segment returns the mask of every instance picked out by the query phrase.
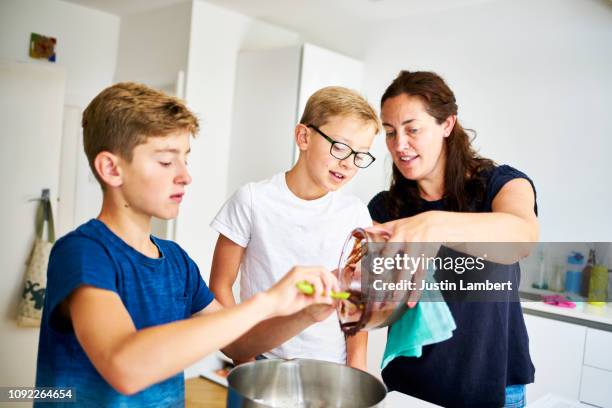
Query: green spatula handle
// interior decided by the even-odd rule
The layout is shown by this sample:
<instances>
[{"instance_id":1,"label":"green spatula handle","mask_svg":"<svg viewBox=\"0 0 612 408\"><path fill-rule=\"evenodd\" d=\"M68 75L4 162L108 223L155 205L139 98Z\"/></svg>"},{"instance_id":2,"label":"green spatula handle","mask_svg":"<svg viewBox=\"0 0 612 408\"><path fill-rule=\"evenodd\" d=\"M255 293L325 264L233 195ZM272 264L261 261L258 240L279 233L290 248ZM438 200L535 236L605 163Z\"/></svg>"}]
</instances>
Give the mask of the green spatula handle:
<instances>
[{"instance_id":1,"label":"green spatula handle","mask_svg":"<svg viewBox=\"0 0 612 408\"><path fill-rule=\"evenodd\" d=\"M297 289L302 293L308 295L314 295L314 286L310 283L306 281L301 281L296 284ZM330 295L333 299L347 300L350 296L350 292L336 292L332 291Z\"/></svg>"}]
</instances>

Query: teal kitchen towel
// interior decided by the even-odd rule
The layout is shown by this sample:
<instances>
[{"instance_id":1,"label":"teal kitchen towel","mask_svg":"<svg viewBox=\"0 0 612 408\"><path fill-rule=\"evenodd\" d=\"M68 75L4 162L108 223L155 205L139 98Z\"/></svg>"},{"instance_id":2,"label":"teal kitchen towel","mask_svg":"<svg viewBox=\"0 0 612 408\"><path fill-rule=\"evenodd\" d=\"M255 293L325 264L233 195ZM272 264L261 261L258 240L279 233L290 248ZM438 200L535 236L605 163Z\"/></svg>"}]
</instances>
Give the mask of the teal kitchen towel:
<instances>
[{"instance_id":1,"label":"teal kitchen towel","mask_svg":"<svg viewBox=\"0 0 612 408\"><path fill-rule=\"evenodd\" d=\"M441 342L451 338L456 325L446 302L442 301L442 296L439 292L434 294L429 291L425 291L416 306L406 311L403 316L390 327L381 368L384 369L387 364L397 357L403 356L408 357L421 357L423 346Z\"/></svg>"}]
</instances>

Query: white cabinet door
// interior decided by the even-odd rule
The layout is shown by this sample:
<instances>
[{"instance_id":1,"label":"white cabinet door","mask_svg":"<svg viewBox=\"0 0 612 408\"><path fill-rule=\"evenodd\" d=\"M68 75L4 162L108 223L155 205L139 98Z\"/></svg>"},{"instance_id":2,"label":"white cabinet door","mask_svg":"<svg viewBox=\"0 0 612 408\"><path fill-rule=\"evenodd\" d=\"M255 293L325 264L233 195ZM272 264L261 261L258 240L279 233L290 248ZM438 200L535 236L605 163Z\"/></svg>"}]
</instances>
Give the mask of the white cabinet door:
<instances>
[{"instance_id":1,"label":"white cabinet door","mask_svg":"<svg viewBox=\"0 0 612 408\"><path fill-rule=\"evenodd\" d=\"M580 393L580 401L589 404L599 407L612 407L612 371L608 371L584 365L582 379L582 383Z\"/></svg>"},{"instance_id":2,"label":"white cabinet door","mask_svg":"<svg viewBox=\"0 0 612 408\"><path fill-rule=\"evenodd\" d=\"M0 121L3 133L0 139L0 173L2 177L2 198L0 202L0 224L3 228L0 240L2 251L0 258L0 269L2 276L0 287L0 299L2 299L0 329L2 340L0 351L2 366L0 373L0 385L33 386L37 353L38 329L16 329L14 321L17 303L21 294L26 260L34 239L34 217L37 203L27 200L40 197L42 189L50 189L54 211L57 215L57 199L59 180L61 140L65 84L64 70L59 67L44 64L0 62Z\"/></svg>"},{"instance_id":3,"label":"white cabinet door","mask_svg":"<svg viewBox=\"0 0 612 408\"><path fill-rule=\"evenodd\" d=\"M300 72L300 47L288 47L278 49L241 52L238 59L229 157L228 182L228 194L233 194L239 187L248 182L266 179L279 172L288 170L291 166L294 146L294 129L296 122L298 91Z\"/></svg>"},{"instance_id":4,"label":"white cabinet door","mask_svg":"<svg viewBox=\"0 0 612 408\"><path fill-rule=\"evenodd\" d=\"M356 90L361 92L363 77L363 62L316 46L311 44L304 44L302 51L302 63L299 95L298 114L302 113L309 97L315 92L321 88L328 86L342 86Z\"/></svg>"},{"instance_id":5,"label":"white cabinet door","mask_svg":"<svg viewBox=\"0 0 612 408\"><path fill-rule=\"evenodd\" d=\"M605 331L588 328L586 340L584 364L587 365L612 372L612 332Z\"/></svg>"},{"instance_id":6,"label":"white cabinet door","mask_svg":"<svg viewBox=\"0 0 612 408\"><path fill-rule=\"evenodd\" d=\"M559 395L572 400L578 400L579 396L586 332L586 327L526 314L524 315L530 342L530 354L536 370L534 384L527 385L527 397L529 401L533 401L549 393Z\"/></svg>"}]
</instances>

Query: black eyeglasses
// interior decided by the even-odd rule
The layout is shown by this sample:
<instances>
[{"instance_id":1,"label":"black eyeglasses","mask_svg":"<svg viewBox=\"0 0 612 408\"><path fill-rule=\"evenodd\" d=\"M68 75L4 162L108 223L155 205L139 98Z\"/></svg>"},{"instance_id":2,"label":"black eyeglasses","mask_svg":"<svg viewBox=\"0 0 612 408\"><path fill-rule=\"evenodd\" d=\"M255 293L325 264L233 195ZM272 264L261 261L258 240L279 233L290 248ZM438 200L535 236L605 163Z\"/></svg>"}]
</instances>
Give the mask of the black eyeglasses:
<instances>
[{"instance_id":1,"label":"black eyeglasses","mask_svg":"<svg viewBox=\"0 0 612 408\"><path fill-rule=\"evenodd\" d=\"M328 141L331 143L330 154L335 158L341 160L347 159L349 157L354 154L354 158L353 160L355 165L360 168L367 168L377 159L368 152L360 152L354 151L351 147L344 143L340 142L334 140L312 124L308 124L307 127L314 130Z\"/></svg>"}]
</instances>

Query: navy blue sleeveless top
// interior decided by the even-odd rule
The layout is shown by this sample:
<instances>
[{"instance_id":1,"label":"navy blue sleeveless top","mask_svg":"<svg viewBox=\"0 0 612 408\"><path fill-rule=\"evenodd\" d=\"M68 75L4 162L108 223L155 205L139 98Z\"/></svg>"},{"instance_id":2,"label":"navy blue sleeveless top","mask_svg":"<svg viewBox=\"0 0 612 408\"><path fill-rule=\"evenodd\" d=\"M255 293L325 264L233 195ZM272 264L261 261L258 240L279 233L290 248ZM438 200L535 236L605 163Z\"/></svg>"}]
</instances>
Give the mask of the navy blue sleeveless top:
<instances>
[{"instance_id":1,"label":"navy blue sleeveless top","mask_svg":"<svg viewBox=\"0 0 612 408\"><path fill-rule=\"evenodd\" d=\"M446 407L503 407L505 400L505 388L509 385L527 384L533 382L535 370L529 354L529 341L519 301L490 302L447 301L457 327L451 339L436 344L424 346L422 357L398 357L388 364L382 373L383 379L388 388ZM491 205L496 195L507 182L516 178L526 178L536 192L533 183L527 175L507 165L501 165L486 172L487 186L484 200L472 204L476 212L491 212ZM382 223L394 220L388 212L389 191L379 192L369 203L368 207L372 218L375 222ZM400 210L400 218L410 217L422 212L433 210L445 210L444 199L431 202L423 200L417 205L406 203ZM520 270L518 264L509 265L508 273L516 275L513 280L518 283ZM537 204L533 210L537 215Z\"/></svg>"}]
</instances>

